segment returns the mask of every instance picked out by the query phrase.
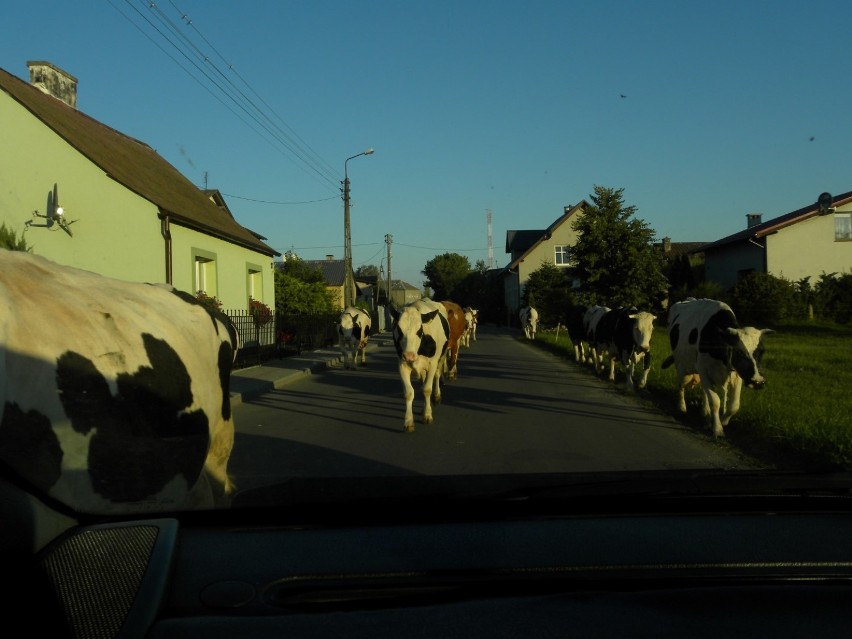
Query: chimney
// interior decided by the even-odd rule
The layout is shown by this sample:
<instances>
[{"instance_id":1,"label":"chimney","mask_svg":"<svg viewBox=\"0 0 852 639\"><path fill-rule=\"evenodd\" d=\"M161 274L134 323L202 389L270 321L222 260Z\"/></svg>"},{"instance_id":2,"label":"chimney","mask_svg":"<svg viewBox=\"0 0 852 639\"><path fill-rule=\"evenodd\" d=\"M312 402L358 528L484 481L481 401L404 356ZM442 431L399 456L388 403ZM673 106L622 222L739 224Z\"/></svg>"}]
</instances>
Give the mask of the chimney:
<instances>
[{"instance_id":1,"label":"chimney","mask_svg":"<svg viewBox=\"0 0 852 639\"><path fill-rule=\"evenodd\" d=\"M761 224L762 214L756 213L746 214L747 220L747 229L757 225Z\"/></svg>"},{"instance_id":2,"label":"chimney","mask_svg":"<svg viewBox=\"0 0 852 639\"><path fill-rule=\"evenodd\" d=\"M326 256L326 260L329 261L333 261L334 259L334 255L332 254L327 254Z\"/></svg>"},{"instance_id":3,"label":"chimney","mask_svg":"<svg viewBox=\"0 0 852 639\"><path fill-rule=\"evenodd\" d=\"M47 61L27 61L31 85L71 106L76 109L78 79Z\"/></svg>"},{"instance_id":4,"label":"chimney","mask_svg":"<svg viewBox=\"0 0 852 639\"><path fill-rule=\"evenodd\" d=\"M662 247L664 255L666 255L671 252L671 241L670 237L664 237L662 241Z\"/></svg>"}]
</instances>

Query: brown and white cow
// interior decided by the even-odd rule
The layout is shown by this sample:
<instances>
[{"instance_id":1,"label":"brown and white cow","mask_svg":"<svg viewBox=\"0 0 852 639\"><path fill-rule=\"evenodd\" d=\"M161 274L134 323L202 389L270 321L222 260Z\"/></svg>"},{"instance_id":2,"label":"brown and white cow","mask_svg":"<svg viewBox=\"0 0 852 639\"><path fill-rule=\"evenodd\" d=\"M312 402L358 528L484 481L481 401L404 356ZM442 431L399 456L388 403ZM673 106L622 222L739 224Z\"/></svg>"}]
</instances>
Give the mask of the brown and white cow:
<instances>
[{"instance_id":1,"label":"brown and white cow","mask_svg":"<svg viewBox=\"0 0 852 639\"><path fill-rule=\"evenodd\" d=\"M398 311L392 307L391 312L393 319L393 339L399 359L399 372L402 380L406 407L405 411L404 426L405 431L414 432L413 403L414 391L411 381L411 375L415 373L423 385L424 406L423 411L423 424L430 424L433 420L431 401L433 397L436 404L441 402L441 390L440 385L441 369L448 351L449 333L449 325L446 307L429 299L423 299L410 303Z\"/></svg>"},{"instance_id":2,"label":"brown and white cow","mask_svg":"<svg viewBox=\"0 0 852 639\"><path fill-rule=\"evenodd\" d=\"M464 307L465 316L467 320L468 327L465 335L464 344L466 347L470 347L470 341L476 341L476 336L478 320L478 310L471 307Z\"/></svg>"},{"instance_id":3,"label":"brown and white cow","mask_svg":"<svg viewBox=\"0 0 852 639\"><path fill-rule=\"evenodd\" d=\"M227 505L233 487L226 471L234 440L229 390L230 373L240 339L226 315L208 310L189 295L165 286L128 282L61 265L30 253L0 250L0 459L25 480L77 511L91 513L154 511Z\"/></svg>"},{"instance_id":4,"label":"brown and white cow","mask_svg":"<svg viewBox=\"0 0 852 639\"><path fill-rule=\"evenodd\" d=\"M449 300L445 300L440 303L446 308L449 327L449 332L448 353L443 366L441 372L446 374L450 381L457 379L458 373L457 366L460 347L463 343L464 337L468 327L466 316L464 311L460 305Z\"/></svg>"},{"instance_id":5,"label":"brown and white cow","mask_svg":"<svg viewBox=\"0 0 852 639\"><path fill-rule=\"evenodd\" d=\"M762 337L772 330L749 327L740 327L730 306L718 300L689 298L675 304L669 309L668 328L672 354L661 364L664 369L675 363L679 380L679 408L684 414L687 410L684 393L686 387L700 383L704 392L704 413L709 419L714 436L724 437L724 428L739 409L743 382L752 389L762 389L766 382L760 370L760 363L764 350Z\"/></svg>"},{"instance_id":6,"label":"brown and white cow","mask_svg":"<svg viewBox=\"0 0 852 639\"><path fill-rule=\"evenodd\" d=\"M538 312L533 306L526 306L520 309L519 315L520 323L526 339L534 340L535 338L539 316Z\"/></svg>"},{"instance_id":7,"label":"brown and white cow","mask_svg":"<svg viewBox=\"0 0 852 639\"><path fill-rule=\"evenodd\" d=\"M343 359L344 368L357 369L359 354L362 364L366 363L366 349L371 331L371 317L367 311L350 305L341 313L337 326L339 341L339 346Z\"/></svg>"}]
</instances>

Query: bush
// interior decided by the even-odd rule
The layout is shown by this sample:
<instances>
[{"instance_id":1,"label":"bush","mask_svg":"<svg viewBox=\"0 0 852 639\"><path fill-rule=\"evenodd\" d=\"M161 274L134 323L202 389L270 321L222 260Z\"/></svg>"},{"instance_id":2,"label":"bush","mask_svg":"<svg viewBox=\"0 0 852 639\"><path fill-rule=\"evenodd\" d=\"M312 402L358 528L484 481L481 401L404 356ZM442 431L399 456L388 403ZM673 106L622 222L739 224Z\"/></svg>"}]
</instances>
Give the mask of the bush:
<instances>
[{"instance_id":1,"label":"bush","mask_svg":"<svg viewBox=\"0 0 852 639\"><path fill-rule=\"evenodd\" d=\"M209 296L204 291L200 290L196 292L195 298L205 307L212 311L220 311L222 307L222 302L218 300L215 296Z\"/></svg>"},{"instance_id":2,"label":"bush","mask_svg":"<svg viewBox=\"0 0 852 639\"><path fill-rule=\"evenodd\" d=\"M802 296L793 283L788 280L763 273L753 273L740 280L731 292L730 303L736 314L739 322L743 324L767 325L806 317L806 304L802 301Z\"/></svg>"},{"instance_id":3,"label":"bush","mask_svg":"<svg viewBox=\"0 0 852 639\"><path fill-rule=\"evenodd\" d=\"M260 301L249 297L249 312L255 322L256 326L261 327L269 323L273 316L272 309Z\"/></svg>"}]
</instances>

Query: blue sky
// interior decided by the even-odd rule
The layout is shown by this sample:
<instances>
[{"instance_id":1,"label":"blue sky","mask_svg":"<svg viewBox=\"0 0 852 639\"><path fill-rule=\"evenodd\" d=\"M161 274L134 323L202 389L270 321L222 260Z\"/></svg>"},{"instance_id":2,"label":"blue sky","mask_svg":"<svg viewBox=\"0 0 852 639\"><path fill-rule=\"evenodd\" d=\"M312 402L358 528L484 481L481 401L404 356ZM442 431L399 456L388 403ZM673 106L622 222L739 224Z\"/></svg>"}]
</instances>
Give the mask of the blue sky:
<instances>
[{"instance_id":1,"label":"blue sky","mask_svg":"<svg viewBox=\"0 0 852 639\"><path fill-rule=\"evenodd\" d=\"M354 266L384 263L386 234L392 235L392 276L420 285L425 262L446 251L489 262L487 210L492 218L491 251L495 267L507 264L506 230L546 228L569 205L589 196L595 185L624 189L624 198L657 233L677 241L711 241L743 229L749 213L762 213L764 221L812 203L823 190L836 194L852 190L851 61L845 30L852 21L852 3L841 1L499 1L303 1L243 2L106 0L26 2L6 2L0 32L0 67L26 79L26 60L47 60L78 77L78 109L150 145L194 183L222 191L239 222L266 237L272 247L311 259L343 255L343 207L339 191L346 159L372 146L376 153L349 161Z\"/></svg>"}]
</instances>

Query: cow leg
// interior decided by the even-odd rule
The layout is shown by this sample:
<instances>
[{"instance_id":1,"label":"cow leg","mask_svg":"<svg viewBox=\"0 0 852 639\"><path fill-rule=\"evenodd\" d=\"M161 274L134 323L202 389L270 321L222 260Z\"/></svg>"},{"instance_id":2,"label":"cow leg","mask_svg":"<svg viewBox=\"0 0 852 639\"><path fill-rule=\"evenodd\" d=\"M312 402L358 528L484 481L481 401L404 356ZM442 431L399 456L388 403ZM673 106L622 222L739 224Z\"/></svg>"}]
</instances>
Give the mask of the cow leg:
<instances>
[{"instance_id":1,"label":"cow leg","mask_svg":"<svg viewBox=\"0 0 852 639\"><path fill-rule=\"evenodd\" d=\"M720 417L721 400L716 390L708 385L704 388L705 394L705 405L709 410L709 421L714 437L724 437L724 432L722 423Z\"/></svg>"},{"instance_id":2,"label":"cow leg","mask_svg":"<svg viewBox=\"0 0 852 639\"><path fill-rule=\"evenodd\" d=\"M629 355L627 358L623 358L622 362L625 369L626 380L625 381L625 390L627 393L631 393L635 390L633 378L636 363L633 355Z\"/></svg>"},{"instance_id":3,"label":"cow leg","mask_svg":"<svg viewBox=\"0 0 852 639\"><path fill-rule=\"evenodd\" d=\"M649 374L651 366L651 357L649 352L642 357L643 367L642 373L639 385L640 390L646 387Z\"/></svg>"},{"instance_id":4,"label":"cow leg","mask_svg":"<svg viewBox=\"0 0 852 639\"><path fill-rule=\"evenodd\" d=\"M403 386L403 391L406 409L405 407L404 429L406 433L415 431L413 412L414 389L411 382L411 369L404 363L400 363L399 371Z\"/></svg>"},{"instance_id":5,"label":"cow leg","mask_svg":"<svg viewBox=\"0 0 852 639\"><path fill-rule=\"evenodd\" d=\"M721 422L723 426L727 426L731 419L738 411L740 407L740 402L742 386L743 382L741 377L735 372L731 372L728 382L725 387L726 391L725 404L725 411L724 416ZM727 389L730 385L730 390Z\"/></svg>"},{"instance_id":6,"label":"cow leg","mask_svg":"<svg viewBox=\"0 0 852 639\"><path fill-rule=\"evenodd\" d=\"M424 406L423 415L423 424L429 424L433 422L433 418L431 402L433 391L433 386L438 386L440 377L437 371L430 367L423 385ZM440 390L436 394L436 402L440 403Z\"/></svg>"},{"instance_id":7,"label":"cow leg","mask_svg":"<svg viewBox=\"0 0 852 639\"><path fill-rule=\"evenodd\" d=\"M609 372L608 377L609 381L613 382L615 381L615 377L616 359L618 358L613 357L609 357Z\"/></svg>"},{"instance_id":8,"label":"cow leg","mask_svg":"<svg viewBox=\"0 0 852 639\"><path fill-rule=\"evenodd\" d=\"M204 474L206 478L206 482L212 495L214 506L228 506L235 487L231 478L227 473L227 467L233 447L235 434L233 419L222 420L220 426L211 433L211 441L204 467Z\"/></svg>"}]
</instances>

